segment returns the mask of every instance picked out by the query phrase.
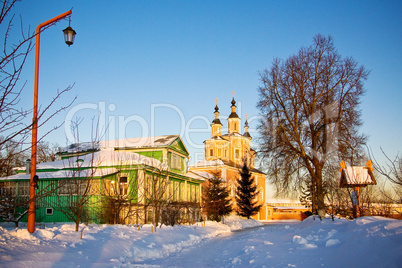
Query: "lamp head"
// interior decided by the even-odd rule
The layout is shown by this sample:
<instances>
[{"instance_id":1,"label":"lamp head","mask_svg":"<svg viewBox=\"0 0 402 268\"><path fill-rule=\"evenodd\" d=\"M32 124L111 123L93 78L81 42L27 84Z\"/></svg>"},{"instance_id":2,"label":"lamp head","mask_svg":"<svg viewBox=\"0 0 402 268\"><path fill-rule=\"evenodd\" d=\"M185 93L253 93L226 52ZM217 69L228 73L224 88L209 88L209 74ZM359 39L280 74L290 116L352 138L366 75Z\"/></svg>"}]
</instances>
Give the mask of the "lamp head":
<instances>
[{"instance_id":1,"label":"lamp head","mask_svg":"<svg viewBox=\"0 0 402 268\"><path fill-rule=\"evenodd\" d=\"M74 42L75 37L76 33L69 25L67 28L63 30L65 42L68 46L72 45Z\"/></svg>"}]
</instances>

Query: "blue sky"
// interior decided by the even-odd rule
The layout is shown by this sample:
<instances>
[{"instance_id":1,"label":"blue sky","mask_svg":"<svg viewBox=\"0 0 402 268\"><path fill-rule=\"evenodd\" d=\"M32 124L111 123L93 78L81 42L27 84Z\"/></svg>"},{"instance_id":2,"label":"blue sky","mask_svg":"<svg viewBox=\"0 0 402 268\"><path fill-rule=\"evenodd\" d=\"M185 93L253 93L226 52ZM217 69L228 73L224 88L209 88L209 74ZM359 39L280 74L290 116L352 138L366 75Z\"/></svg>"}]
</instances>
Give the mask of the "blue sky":
<instances>
[{"instance_id":1,"label":"blue sky","mask_svg":"<svg viewBox=\"0 0 402 268\"><path fill-rule=\"evenodd\" d=\"M104 122L110 121L107 138L129 138L147 135L181 134L190 152L193 162L199 160L203 153L203 141L210 137L209 125L212 120L216 97L224 126L230 111L231 92L235 91L235 98L238 102L239 114L244 123L245 114L249 114L251 129L256 126L259 112L256 107L258 99L259 73L270 66L275 56L284 59L297 52L300 47L310 45L315 34L331 35L340 54L353 57L372 72L365 84L366 92L361 105L364 124L360 131L370 136L368 145L378 155L380 146L393 157L402 147L400 136L402 132L401 116L402 54L402 5L400 1L67 1L35 0L18 2L13 12L22 16L24 25L35 29L37 25L68 10L73 7L71 26L77 31L76 42L69 48L63 42L62 29L68 26L68 21L62 21L48 29L41 36L39 103L46 104L57 91L75 82L73 90L58 104L62 105L77 95L77 100L71 110L62 113L41 130L41 134L71 115L84 118L80 131L80 140L90 140L91 118L97 115L97 109L103 110ZM32 107L34 67L34 52L27 61L22 79L28 81L22 100L23 106ZM48 141L66 145L66 131L63 127L47 137ZM252 129L251 133L254 137L258 134Z\"/></svg>"}]
</instances>

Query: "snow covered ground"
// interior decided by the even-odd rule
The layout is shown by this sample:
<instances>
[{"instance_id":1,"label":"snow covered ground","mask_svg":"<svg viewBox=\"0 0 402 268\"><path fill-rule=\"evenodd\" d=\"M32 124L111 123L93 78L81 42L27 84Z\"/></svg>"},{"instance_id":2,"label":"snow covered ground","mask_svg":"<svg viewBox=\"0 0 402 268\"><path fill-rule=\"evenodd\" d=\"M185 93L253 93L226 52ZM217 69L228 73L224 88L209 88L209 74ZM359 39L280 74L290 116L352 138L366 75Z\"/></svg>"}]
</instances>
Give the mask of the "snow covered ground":
<instances>
[{"instance_id":1,"label":"snow covered ground","mask_svg":"<svg viewBox=\"0 0 402 268\"><path fill-rule=\"evenodd\" d=\"M353 221L341 219L325 219L321 221L311 217L302 222L271 222L266 225L253 220L245 220L233 216L226 219L225 224L213 222L206 222L205 226L164 226L153 231L151 225L145 225L139 230L135 226L113 225L82 225L83 237L81 241L81 232L75 232L73 224L46 225L46 228L36 230L34 234L29 234L25 228L16 228L4 223L0 224L0 267L157 267L307 267L402 267L402 221L378 217L363 217Z\"/></svg>"}]
</instances>

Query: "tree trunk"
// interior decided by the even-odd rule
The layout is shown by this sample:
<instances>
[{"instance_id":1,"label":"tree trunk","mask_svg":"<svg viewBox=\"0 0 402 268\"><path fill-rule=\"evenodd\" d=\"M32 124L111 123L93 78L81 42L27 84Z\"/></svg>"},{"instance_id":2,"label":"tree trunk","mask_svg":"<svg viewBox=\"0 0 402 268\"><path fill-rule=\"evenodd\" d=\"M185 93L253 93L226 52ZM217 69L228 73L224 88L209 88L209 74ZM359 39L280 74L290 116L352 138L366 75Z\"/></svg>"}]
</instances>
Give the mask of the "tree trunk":
<instances>
[{"instance_id":1,"label":"tree trunk","mask_svg":"<svg viewBox=\"0 0 402 268\"><path fill-rule=\"evenodd\" d=\"M322 177L322 171L321 167L317 167L316 170L316 187L317 193L317 209L318 215L320 218L324 218L326 214L324 199L324 193Z\"/></svg>"},{"instance_id":2,"label":"tree trunk","mask_svg":"<svg viewBox=\"0 0 402 268\"><path fill-rule=\"evenodd\" d=\"M315 214L317 213L317 200L316 189L317 189L315 181L313 177L311 184L310 192L311 196L311 205L312 213Z\"/></svg>"},{"instance_id":3,"label":"tree trunk","mask_svg":"<svg viewBox=\"0 0 402 268\"><path fill-rule=\"evenodd\" d=\"M79 231L80 217L77 217L76 221L75 222L76 226L75 227L75 231L78 232Z\"/></svg>"}]
</instances>

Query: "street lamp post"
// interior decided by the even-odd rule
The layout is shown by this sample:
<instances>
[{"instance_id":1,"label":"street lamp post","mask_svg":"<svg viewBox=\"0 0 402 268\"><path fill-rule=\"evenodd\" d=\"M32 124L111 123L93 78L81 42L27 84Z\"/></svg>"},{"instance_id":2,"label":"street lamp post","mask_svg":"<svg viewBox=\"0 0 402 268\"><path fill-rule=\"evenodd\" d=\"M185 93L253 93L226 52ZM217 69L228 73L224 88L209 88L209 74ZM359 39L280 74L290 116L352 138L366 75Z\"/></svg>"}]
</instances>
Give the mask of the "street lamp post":
<instances>
[{"instance_id":1,"label":"street lamp post","mask_svg":"<svg viewBox=\"0 0 402 268\"><path fill-rule=\"evenodd\" d=\"M37 185L38 181L38 177L36 175L37 146L37 130L38 126L37 122L38 118L37 112L38 108L38 93L39 71L39 62L40 40L40 35L42 28L48 25L56 22L72 14L71 10L68 11L53 18L45 22L38 25L36 29L36 43L35 66L34 95L33 115L32 128L32 141L31 162L30 185L30 194L28 214L28 231L32 234L35 230L35 189ZM64 32L66 42L69 46L73 43L76 32L69 27L62 31Z\"/></svg>"}]
</instances>

